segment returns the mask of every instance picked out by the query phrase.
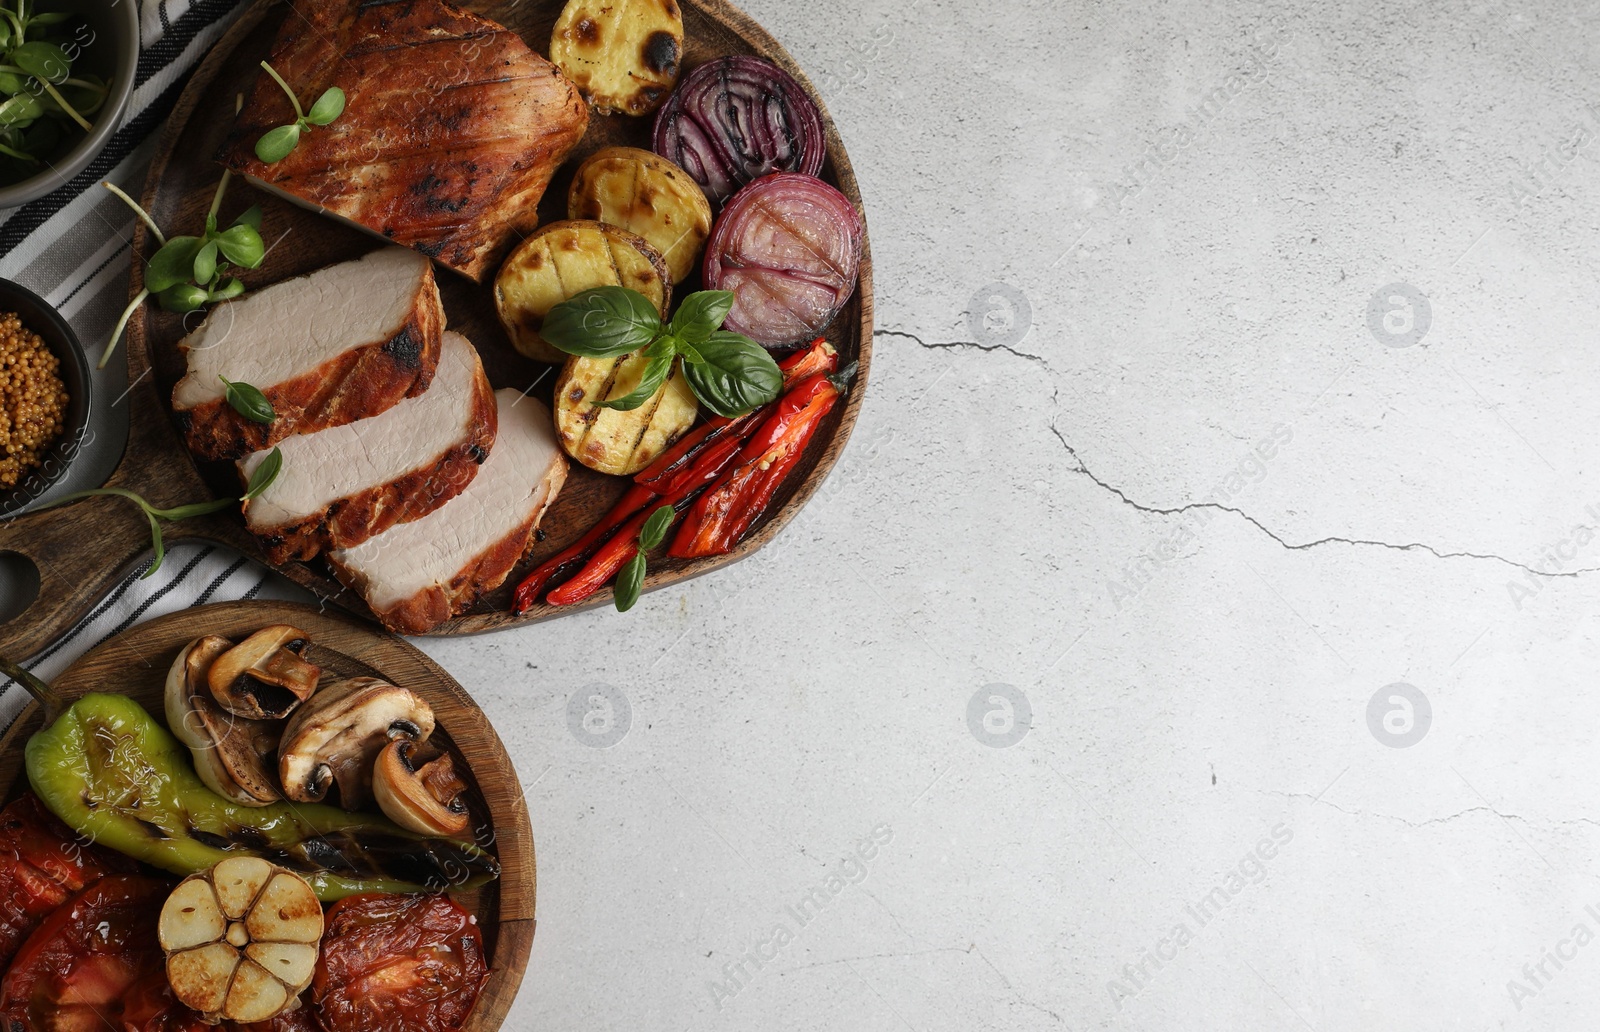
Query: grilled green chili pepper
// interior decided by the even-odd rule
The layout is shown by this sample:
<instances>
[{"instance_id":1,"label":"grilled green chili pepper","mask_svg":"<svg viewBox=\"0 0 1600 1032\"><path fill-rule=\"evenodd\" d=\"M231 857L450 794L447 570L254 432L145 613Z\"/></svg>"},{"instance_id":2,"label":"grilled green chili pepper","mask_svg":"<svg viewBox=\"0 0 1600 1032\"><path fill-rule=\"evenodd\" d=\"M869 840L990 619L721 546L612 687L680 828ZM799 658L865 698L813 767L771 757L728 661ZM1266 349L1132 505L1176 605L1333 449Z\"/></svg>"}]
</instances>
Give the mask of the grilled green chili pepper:
<instances>
[{"instance_id":1,"label":"grilled green chili pepper","mask_svg":"<svg viewBox=\"0 0 1600 1032\"><path fill-rule=\"evenodd\" d=\"M192 770L185 748L137 703L124 696L89 694L75 702L50 726L33 735L25 747L26 770L34 790L52 812L88 839L170 872L186 875L206 869L230 853L256 855L302 874L325 903L361 892L401 893L470 888L498 876L498 864L487 852L461 841L416 836L378 816L347 813L328 805L279 803L257 808L236 805L206 787Z\"/></svg>"}]
</instances>

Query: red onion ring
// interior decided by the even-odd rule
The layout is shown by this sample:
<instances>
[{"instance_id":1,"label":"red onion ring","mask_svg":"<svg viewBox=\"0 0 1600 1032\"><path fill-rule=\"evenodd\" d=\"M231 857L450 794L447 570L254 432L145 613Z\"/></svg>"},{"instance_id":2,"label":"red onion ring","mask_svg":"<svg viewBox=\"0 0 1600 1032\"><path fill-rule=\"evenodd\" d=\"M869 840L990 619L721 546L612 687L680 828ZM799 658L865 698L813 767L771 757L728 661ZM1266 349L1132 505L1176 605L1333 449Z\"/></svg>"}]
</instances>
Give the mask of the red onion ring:
<instances>
[{"instance_id":1,"label":"red onion ring","mask_svg":"<svg viewBox=\"0 0 1600 1032\"><path fill-rule=\"evenodd\" d=\"M863 233L863 220L851 202L834 187L809 175L784 173L765 176L746 186L729 201L714 226L704 260L703 273L706 289L733 291L736 300L724 326L772 349L787 348L813 339L830 324L849 299L857 284Z\"/></svg>"},{"instance_id":2,"label":"red onion ring","mask_svg":"<svg viewBox=\"0 0 1600 1032\"><path fill-rule=\"evenodd\" d=\"M720 204L746 183L773 172L798 172L816 176L825 158L825 141L820 114L808 95L796 80L772 62L749 56L728 56L704 64L690 72L660 111L654 124L653 147L657 153L687 170L714 203Z\"/></svg>"}]
</instances>

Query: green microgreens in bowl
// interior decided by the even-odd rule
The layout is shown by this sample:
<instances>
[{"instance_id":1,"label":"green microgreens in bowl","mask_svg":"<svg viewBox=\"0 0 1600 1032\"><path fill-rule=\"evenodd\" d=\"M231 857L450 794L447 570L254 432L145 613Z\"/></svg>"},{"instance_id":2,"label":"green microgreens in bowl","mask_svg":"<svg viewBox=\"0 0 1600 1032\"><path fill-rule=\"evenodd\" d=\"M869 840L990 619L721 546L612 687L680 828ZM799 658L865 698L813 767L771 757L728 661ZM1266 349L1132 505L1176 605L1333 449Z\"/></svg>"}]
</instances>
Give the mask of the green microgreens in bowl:
<instances>
[{"instance_id":1,"label":"green microgreens in bowl","mask_svg":"<svg viewBox=\"0 0 1600 1032\"><path fill-rule=\"evenodd\" d=\"M640 529L638 551L618 572L614 588L614 601L617 612L628 612L638 600L646 573L646 552L657 547L662 543L676 516L675 507L670 504L663 504L652 513Z\"/></svg>"},{"instance_id":2,"label":"green microgreens in bowl","mask_svg":"<svg viewBox=\"0 0 1600 1032\"><path fill-rule=\"evenodd\" d=\"M656 307L643 295L626 287L608 286L583 291L550 309L539 332L543 339L566 354L595 358L617 358L642 350L649 359L637 389L626 396L596 403L598 407L629 411L644 405L666 382L676 361L681 359L684 380L701 403L721 417L735 418L775 399L782 389L783 374L767 350L746 336L720 329L735 300L730 291L702 291L687 296L668 325L663 325Z\"/></svg>"},{"instance_id":3,"label":"green microgreens in bowl","mask_svg":"<svg viewBox=\"0 0 1600 1032\"><path fill-rule=\"evenodd\" d=\"M294 122L273 129L262 135L254 147L257 158L270 165L288 156L298 145L301 135L316 127L328 126L343 113L346 101L344 92L338 86L331 86L320 95L307 112L294 91L283 78L268 62L263 60L259 64L278 84L288 96L297 117Z\"/></svg>"},{"instance_id":4,"label":"green microgreens in bowl","mask_svg":"<svg viewBox=\"0 0 1600 1032\"><path fill-rule=\"evenodd\" d=\"M143 288L134 296L117 321L98 365L103 368L108 362L131 315L148 296L155 295L164 310L185 314L209 304L238 297L246 291L243 282L231 273L234 267L250 270L260 267L266 251L259 231L263 215L259 206L252 206L223 228L218 223L218 213L232 173L224 170L206 218L203 235L166 238L152 218L134 199L109 181L102 184L131 207L161 245L147 262Z\"/></svg>"},{"instance_id":5,"label":"green microgreens in bowl","mask_svg":"<svg viewBox=\"0 0 1600 1032\"><path fill-rule=\"evenodd\" d=\"M245 493L239 497L224 498L165 509L155 507L140 495L132 491L119 488L103 488L81 491L66 495L42 507L40 511L93 496L111 496L125 498L135 503L148 518L151 529L154 560L141 579L150 577L160 568L166 554L161 523L179 521L219 512L233 505L254 499L268 489L280 473L282 465L282 455L279 448L274 447L271 452L257 467L250 477Z\"/></svg>"},{"instance_id":6,"label":"green microgreens in bowl","mask_svg":"<svg viewBox=\"0 0 1600 1032\"><path fill-rule=\"evenodd\" d=\"M76 17L70 12L34 13L33 0L16 0L12 5L0 0L0 99L0 155L5 159L3 177L12 180L32 175L58 151L70 132L69 121L87 133L93 128L88 118L100 109L110 92L110 85L96 75L72 75L72 62L94 37L85 23L70 37L55 35L51 29Z\"/></svg>"}]
</instances>

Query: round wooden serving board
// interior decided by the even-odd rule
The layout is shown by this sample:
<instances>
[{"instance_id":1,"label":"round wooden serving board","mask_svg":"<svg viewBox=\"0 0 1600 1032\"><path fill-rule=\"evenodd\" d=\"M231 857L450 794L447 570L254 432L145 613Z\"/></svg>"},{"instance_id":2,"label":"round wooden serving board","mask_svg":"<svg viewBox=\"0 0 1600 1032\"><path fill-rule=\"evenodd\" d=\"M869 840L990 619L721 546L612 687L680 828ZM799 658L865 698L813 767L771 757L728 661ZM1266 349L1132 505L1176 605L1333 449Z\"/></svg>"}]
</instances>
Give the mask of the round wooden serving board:
<instances>
[{"instance_id":1,"label":"round wooden serving board","mask_svg":"<svg viewBox=\"0 0 1600 1032\"><path fill-rule=\"evenodd\" d=\"M100 497L17 519L0 527L0 553L19 552L39 566L41 593L28 610L0 627L0 653L30 656L72 625L124 574L150 556L149 529L143 515L126 500ZM160 140L141 202L168 233L193 233L202 225L221 171L211 159L232 120L232 99L250 85L289 8L281 0L256 0L213 48L183 93ZM185 367L176 345L186 332L183 319L147 302L129 323L126 343L132 388L128 449L107 485L137 491L161 509L239 493L232 464L195 464L180 441L169 407L171 389ZM827 333L843 364L859 363L854 388L816 435L799 467L742 544L731 555L691 561L652 556L645 592L736 563L769 543L817 490L845 446L858 414L869 374L873 323L871 256L864 238L859 288ZM432 633L440 635L477 634L611 602L610 589L597 593L585 607L555 608L539 604L520 618L509 613L510 591L529 569L568 545L602 517L629 483L572 464L566 486L541 525L541 538L501 588ZM224 220L256 203L266 212L262 232L270 252L261 268L242 277L251 289L364 254L375 246L371 237L234 181L222 208ZM821 99L784 49L752 20L723 0L681 0L686 29L686 69L722 55L753 54L772 59L802 82L822 113L828 156L822 175L862 210L858 186L842 143ZM477 344L494 387L515 387L549 401L556 369L522 357L509 344L494 312L491 290L442 269L437 272L449 324ZM541 224L566 218L566 197L573 171L589 154L610 145L649 147L652 119L594 115L584 139L556 175L540 206ZM471 0L461 5L518 31L535 51L544 55L563 0ZM262 552L236 510L168 526L166 538L215 540L260 559ZM340 586L322 561L278 566L285 575L350 612L372 618L359 595ZM143 224L136 230L135 253L147 257L154 249ZM698 274L679 286L678 297L700 287ZM135 262L132 291L141 287L143 265Z\"/></svg>"},{"instance_id":2,"label":"round wooden serving board","mask_svg":"<svg viewBox=\"0 0 1600 1032\"><path fill-rule=\"evenodd\" d=\"M306 657L324 669L324 684L334 677L377 676L418 693L434 710L438 724L430 741L453 755L458 771L465 771L475 839L499 858L502 876L482 888L451 895L477 917L483 936L491 974L462 1032L494 1032L501 1027L525 973L535 928L535 854L527 808L515 769L486 717L457 682L418 649L351 616L319 612L315 607L279 602L233 602L182 611L142 624L91 650L54 681L52 688L65 704L91 692L127 695L161 719L165 675L180 650L199 635L216 634L240 640L261 627L284 622L307 632L313 643ZM44 725L44 713L37 702L30 704L0 739L0 796L9 802L27 788L22 752L27 739Z\"/></svg>"}]
</instances>

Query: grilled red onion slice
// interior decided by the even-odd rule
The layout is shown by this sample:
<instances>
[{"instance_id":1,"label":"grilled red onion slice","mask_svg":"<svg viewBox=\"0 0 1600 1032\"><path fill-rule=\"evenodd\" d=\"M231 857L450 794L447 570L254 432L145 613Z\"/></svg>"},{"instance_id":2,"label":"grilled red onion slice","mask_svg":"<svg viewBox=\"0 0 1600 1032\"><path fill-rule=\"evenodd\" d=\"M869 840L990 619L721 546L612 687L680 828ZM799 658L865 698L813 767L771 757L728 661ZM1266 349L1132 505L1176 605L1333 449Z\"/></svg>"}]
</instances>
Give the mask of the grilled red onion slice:
<instances>
[{"instance_id":1,"label":"grilled red onion slice","mask_svg":"<svg viewBox=\"0 0 1600 1032\"><path fill-rule=\"evenodd\" d=\"M703 271L706 289L734 291L735 302L724 326L771 348L785 348L814 339L836 316L854 291L858 275L863 227L861 217L847 198L835 188L809 175L786 173L766 176L749 184L731 199L716 222L706 252Z\"/></svg>"},{"instance_id":2,"label":"grilled red onion slice","mask_svg":"<svg viewBox=\"0 0 1600 1032\"><path fill-rule=\"evenodd\" d=\"M825 158L825 141L819 112L800 84L778 66L761 58L731 55L702 65L689 74L659 112L654 125L654 151L686 169L714 202L719 204L748 182L772 172L786 171L817 175Z\"/></svg>"}]
</instances>

